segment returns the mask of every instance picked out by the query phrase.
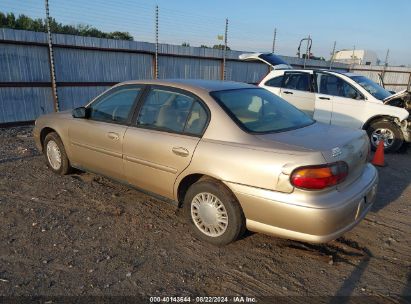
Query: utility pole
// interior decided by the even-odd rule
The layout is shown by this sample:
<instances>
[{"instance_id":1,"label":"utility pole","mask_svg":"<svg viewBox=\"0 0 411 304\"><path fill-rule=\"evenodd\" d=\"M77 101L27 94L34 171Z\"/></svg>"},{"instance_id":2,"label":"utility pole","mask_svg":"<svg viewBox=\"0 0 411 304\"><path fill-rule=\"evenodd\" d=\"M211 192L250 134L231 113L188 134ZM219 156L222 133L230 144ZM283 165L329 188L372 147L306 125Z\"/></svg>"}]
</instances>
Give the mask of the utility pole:
<instances>
[{"instance_id":1,"label":"utility pole","mask_svg":"<svg viewBox=\"0 0 411 304\"><path fill-rule=\"evenodd\" d=\"M332 68L332 66L334 58L336 46L336 41L334 41L333 48L332 50L330 62L329 69L330 71Z\"/></svg>"},{"instance_id":2,"label":"utility pole","mask_svg":"<svg viewBox=\"0 0 411 304\"><path fill-rule=\"evenodd\" d=\"M389 51L389 49L387 49L385 60L384 65L386 68L388 65Z\"/></svg>"},{"instance_id":3,"label":"utility pole","mask_svg":"<svg viewBox=\"0 0 411 304\"><path fill-rule=\"evenodd\" d=\"M156 5L155 16L155 53L154 72L154 78L157 79L158 79L158 54L159 44L158 40L159 34L159 12L158 5Z\"/></svg>"},{"instance_id":4,"label":"utility pole","mask_svg":"<svg viewBox=\"0 0 411 304\"><path fill-rule=\"evenodd\" d=\"M57 112L59 111L59 104L58 100L57 89L55 73L54 58L53 54L52 39L50 24L49 5L49 4L48 0L45 0L46 20L47 32L48 40L49 58L50 72L51 80L52 92L54 103L54 111Z\"/></svg>"},{"instance_id":5,"label":"utility pole","mask_svg":"<svg viewBox=\"0 0 411 304\"><path fill-rule=\"evenodd\" d=\"M273 55L275 52L276 36L277 30L275 27L274 32L273 39L272 50Z\"/></svg>"},{"instance_id":6,"label":"utility pole","mask_svg":"<svg viewBox=\"0 0 411 304\"><path fill-rule=\"evenodd\" d=\"M227 43L228 25L228 20L226 17L225 26L224 44L223 59L223 80L226 80L226 61Z\"/></svg>"},{"instance_id":7,"label":"utility pole","mask_svg":"<svg viewBox=\"0 0 411 304\"><path fill-rule=\"evenodd\" d=\"M356 47L354 44L352 54L351 58L352 57L351 67L350 65L350 70L352 70L354 65L355 65L355 56L356 58L355 53Z\"/></svg>"},{"instance_id":8,"label":"utility pole","mask_svg":"<svg viewBox=\"0 0 411 304\"><path fill-rule=\"evenodd\" d=\"M385 87L384 83L384 79L385 77L386 71L388 64L389 53L389 49L387 49L387 50L384 63L383 71L381 76L381 80L384 87Z\"/></svg>"}]
</instances>

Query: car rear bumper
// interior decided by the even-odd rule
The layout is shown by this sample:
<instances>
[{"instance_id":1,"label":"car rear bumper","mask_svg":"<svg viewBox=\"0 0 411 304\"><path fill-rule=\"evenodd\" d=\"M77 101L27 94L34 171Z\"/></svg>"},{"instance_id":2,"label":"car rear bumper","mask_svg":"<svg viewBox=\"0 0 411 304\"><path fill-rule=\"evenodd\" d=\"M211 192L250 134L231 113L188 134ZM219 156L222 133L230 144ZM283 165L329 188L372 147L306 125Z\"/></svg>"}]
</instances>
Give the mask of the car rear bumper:
<instances>
[{"instance_id":1,"label":"car rear bumper","mask_svg":"<svg viewBox=\"0 0 411 304\"><path fill-rule=\"evenodd\" d=\"M302 198L293 194L287 194L226 182L227 186L232 190L240 202L246 218L246 223L249 230L275 236L316 243L323 243L337 238L347 231L351 229L361 221L370 209L375 199L378 181L378 173L374 166L368 163L361 176L350 185L341 189L326 193L317 193L318 207L312 206L303 206L303 203L298 201Z\"/></svg>"}]
</instances>

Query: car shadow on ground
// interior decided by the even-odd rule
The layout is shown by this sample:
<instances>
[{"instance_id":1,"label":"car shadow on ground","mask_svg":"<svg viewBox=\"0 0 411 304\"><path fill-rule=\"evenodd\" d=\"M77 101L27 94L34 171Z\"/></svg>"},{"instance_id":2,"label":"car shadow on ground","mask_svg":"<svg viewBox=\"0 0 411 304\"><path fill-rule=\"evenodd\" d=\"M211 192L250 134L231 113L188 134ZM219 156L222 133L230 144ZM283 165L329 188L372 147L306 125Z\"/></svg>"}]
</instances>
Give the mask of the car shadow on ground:
<instances>
[{"instance_id":1,"label":"car shadow on ground","mask_svg":"<svg viewBox=\"0 0 411 304\"><path fill-rule=\"evenodd\" d=\"M350 303L351 301L350 297L353 293L355 289L359 287L358 285L362 276L367 268L371 257L373 256L371 252L366 248L363 248L365 254L360 261L360 262L347 278L346 278L341 286L335 294L336 297L341 297L338 303ZM331 303L335 303L332 300Z\"/></svg>"},{"instance_id":2,"label":"car shadow on ground","mask_svg":"<svg viewBox=\"0 0 411 304\"><path fill-rule=\"evenodd\" d=\"M410 270L408 275L407 282L403 289L401 297L402 296L404 298L406 303L411 303L411 268L410 266Z\"/></svg>"},{"instance_id":3,"label":"car shadow on ground","mask_svg":"<svg viewBox=\"0 0 411 304\"><path fill-rule=\"evenodd\" d=\"M39 155L35 154L37 155L31 155L16 157L4 158L6 159L0 159L0 164L9 163L31 158L39 156Z\"/></svg>"}]
</instances>

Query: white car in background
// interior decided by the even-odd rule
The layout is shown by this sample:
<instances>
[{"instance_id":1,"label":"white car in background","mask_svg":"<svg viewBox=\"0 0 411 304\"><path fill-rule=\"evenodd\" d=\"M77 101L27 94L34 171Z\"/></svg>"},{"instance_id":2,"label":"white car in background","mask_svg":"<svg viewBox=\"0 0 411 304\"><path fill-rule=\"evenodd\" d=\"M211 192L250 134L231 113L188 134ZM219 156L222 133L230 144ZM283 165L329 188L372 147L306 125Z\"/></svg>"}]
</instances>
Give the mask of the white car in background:
<instances>
[{"instance_id":1,"label":"white car in background","mask_svg":"<svg viewBox=\"0 0 411 304\"><path fill-rule=\"evenodd\" d=\"M404 142L411 142L411 121L408 114L411 109L410 93L404 91L394 95L365 76L355 74L325 70L294 69L276 55L268 53L240 54L240 59L247 61L261 61L269 65L272 69L262 80L259 85L284 99L320 122L366 130L370 138L371 145L374 150L382 139L386 152L393 152L398 150Z\"/></svg>"}]
</instances>

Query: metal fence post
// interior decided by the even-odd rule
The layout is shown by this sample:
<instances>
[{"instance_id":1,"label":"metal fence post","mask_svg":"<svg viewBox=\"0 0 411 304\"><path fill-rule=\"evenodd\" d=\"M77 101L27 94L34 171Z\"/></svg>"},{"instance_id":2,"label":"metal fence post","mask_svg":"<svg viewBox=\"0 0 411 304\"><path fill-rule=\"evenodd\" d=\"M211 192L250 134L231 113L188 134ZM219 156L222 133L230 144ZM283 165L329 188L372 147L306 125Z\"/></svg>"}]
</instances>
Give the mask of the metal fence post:
<instances>
[{"instance_id":1,"label":"metal fence post","mask_svg":"<svg viewBox=\"0 0 411 304\"><path fill-rule=\"evenodd\" d=\"M47 31L48 41L49 59L50 69L51 82L53 99L54 101L54 111L57 112L61 109L59 109L59 104L57 92L57 88L56 81L55 72L54 59L52 43L52 38L50 24L49 8L49 4L48 0L45 0L46 18Z\"/></svg>"},{"instance_id":2,"label":"metal fence post","mask_svg":"<svg viewBox=\"0 0 411 304\"><path fill-rule=\"evenodd\" d=\"M336 46L336 41L334 41L333 48L331 55L330 63L329 68L330 71L332 68L332 66L334 58Z\"/></svg>"},{"instance_id":3,"label":"metal fence post","mask_svg":"<svg viewBox=\"0 0 411 304\"><path fill-rule=\"evenodd\" d=\"M157 79L158 79L158 54L159 44L158 40L159 32L159 12L158 5L156 5L155 16L155 51L154 74L154 78Z\"/></svg>"},{"instance_id":4,"label":"metal fence post","mask_svg":"<svg viewBox=\"0 0 411 304\"><path fill-rule=\"evenodd\" d=\"M272 50L273 55L275 52L276 36L277 30L275 27L274 32L273 39Z\"/></svg>"},{"instance_id":5,"label":"metal fence post","mask_svg":"<svg viewBox=\"0 0 411 304\"><path fill-rule=\"evenodd\" d=\"M223 65L222 80L226 80L226 58L227 46L227 42L228 24L228 20L226 17L225 28L224 42L223 59Z\"/></svg>"}]
</instances>

